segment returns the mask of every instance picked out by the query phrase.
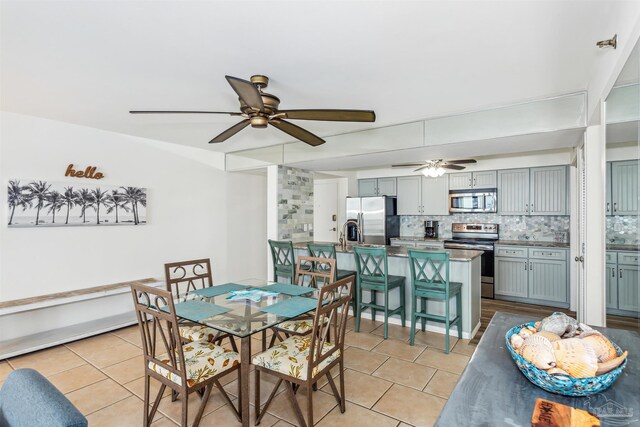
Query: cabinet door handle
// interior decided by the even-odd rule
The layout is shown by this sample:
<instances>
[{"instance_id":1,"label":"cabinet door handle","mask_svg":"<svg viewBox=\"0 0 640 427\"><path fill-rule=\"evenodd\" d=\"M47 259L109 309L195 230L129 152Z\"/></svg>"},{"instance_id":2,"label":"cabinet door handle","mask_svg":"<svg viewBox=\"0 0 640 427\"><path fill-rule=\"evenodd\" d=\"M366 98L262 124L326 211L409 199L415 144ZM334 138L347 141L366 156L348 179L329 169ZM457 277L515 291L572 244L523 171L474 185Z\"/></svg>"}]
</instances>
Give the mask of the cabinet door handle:
<instances>
[{"instance_id":1,"label":"cabinet door handle","mask_svg":"<svg viewBox=\"0 0 640 427\"><path fill-rule=\"evenodd\" d=\"M619 269L619 278L620 278L624 277L622 275L622 269Z\"/></svg>"},{"instance_id":2,"label":"cabinet door handle","mask_svg":"<svg viewBox=\"0 0 640 427\"><path fill-rule=\"evenodd\" d=\"M613 211L616 212L617 212L617 202L615 203L613 203Z\"/></svg>"},{"instance_id":3,"label":"cabinet door handle","mask_svg":"<svg viewBox=\"0 0 640 427\"><path fill-rule=\"evenodd\" d=\"M531 207L531 211L533 214L534 210L534 205L532 202Z\"/></svg>"},{"instance_id":4,"label":"cabinet door handle","mask_svg":"<svg viewBox=\"0 0 640 427\"><path fill-rule=\"evenodd\" d=\"M607 202L606 205L606 212L609 213L610 211L610 202Z\"/></svg>"},{"instance_id":5,"label":"cabinet door handle","mask_svg":"<svg viewBox=\"0 0 640 427\"><path fill-rule=\"evenodd\" d=\"M612 278L615 278L615 268L610 269L612 270Z\"/></svg>"},{"instance_id":6,"label":"cabinet door handle","mask_svg":"<svg viewBox=\"0 0 640 427\"><path fill-rule=\"evenodd\" d=\"M529 203L525 204L525 210L528 214L529 210L529 204L527 204Z\"/></svg>"},{"instance_id":7,"label":"cabinet door handle","mask_svg":"<svg viewBox=\"0 0 640 427\"><path fill-rule=\"evenodd\" d=\"M470 177L469 182L469 187L472 187L472 180Z\"/></svg>"},{"instance_id":8,"label":"cabinet door handle","mask_svg":"<svg viewBox=\"0 0 640 427\"><path fill-rule=\"evenodd\" d=\"M475 177L473 180L473 186L475 187L477 183L477 179Z\"/></svg>"},{"instance_id":9,"label":"cabinet door handle","mask_svg":"<svg viewBox=\"0 0 640 427\"><path fill-rule=\"evenodd\" d=\"M530 262L529 265L529 269L532 270L532 262Z\"/></svg>"},{"instance_id":10,"label":"cabinet door handle","mask_svg":"<svg viewBox=\"0 0 640 427\"><path fill-rule=\"evenodd\" d=\"M527 263L525 260L524 267L525 272L527 269Z\"/></svg>"}]
</instances>

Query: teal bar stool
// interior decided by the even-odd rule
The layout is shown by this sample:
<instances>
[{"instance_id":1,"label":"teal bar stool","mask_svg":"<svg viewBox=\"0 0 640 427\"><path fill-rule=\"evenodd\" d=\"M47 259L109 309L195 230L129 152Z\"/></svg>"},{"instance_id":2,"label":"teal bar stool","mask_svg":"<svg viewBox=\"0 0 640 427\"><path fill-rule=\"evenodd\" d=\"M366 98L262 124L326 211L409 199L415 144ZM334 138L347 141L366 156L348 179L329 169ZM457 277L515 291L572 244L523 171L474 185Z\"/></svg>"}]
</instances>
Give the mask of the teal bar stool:
<instances>
[{"instance_id":1,"label":"teal bar stool","mask_svg":"<svg viewBox=\"0 0 640 427\"><path fill-rule=\"evenodd\" d=\"M277 241L268 239L268 241L270 246L272 257L274 275L273 280L278 283L278 277L285 277L289 279L289 283L294 284L295 276L295 261L292 241Z\"/></svg>"},{"instance_id":2,"label":"teal bar stool","mask_svg":"<svg viewBox=\"0 0 640 427\"><path fill-rule=\"evenodd\" d=\"M356 315L356 332L359 332L360 324L361 312L369 307L375 320L376 310L384 311L384 338L388 339L388 320L389 316L397 314L401 316L401 321L403 328L405 325L405 276L394 276L388 274L388 261L386 248L369 248L355 246L354 249L357 270L356 303L357 310ZM389 292L395 288L399 288L400 303L398 307L394 309L389 309ZM364 303L362 299L362 294L363 290L367 290L371 292L370 303ZM377 304L377 292L383 293L384 297L384 305Z\"/></svg>"},{"instance_id":3,"label":"teal bar stool","mask_svg":"<svg viewBox=\"0 0 640 427\"><path fill-rule=\"evenodd\" d=\"M425 331L425 325L427 320L445 323L446 345L446 353L449 354L449 333L451 325L457 325L458 338L462 339L462 306L461 283L450 282L449 276L450 266L448 252L436 252L408 249L410 263L412 287L411 323L410 344L414 346L415 330L417 318L421 319L422 331ZM445 301L445 316L429 314L427 310L427 303L428 299ZM456 316L450 320L450 298L456 297ZM417 309L417 299L421 301L421 310Z\"/></svg>"},{"instance_id":4,"label":"teal bar stool","mask_svg":"<svg viewBox=\"0 0 640 427\"><path fill-rule=\"evenodd\" d=\"M327 258L336 260L336 267L333 282L341 280L351 276L356 276L356 271L338 269L337 264L335 244L306 243L308 250L311 257L322 258ZM355 293L354 291L351 302L354 316L356 313L356 302Z\"/></svg>"}]
</instances>

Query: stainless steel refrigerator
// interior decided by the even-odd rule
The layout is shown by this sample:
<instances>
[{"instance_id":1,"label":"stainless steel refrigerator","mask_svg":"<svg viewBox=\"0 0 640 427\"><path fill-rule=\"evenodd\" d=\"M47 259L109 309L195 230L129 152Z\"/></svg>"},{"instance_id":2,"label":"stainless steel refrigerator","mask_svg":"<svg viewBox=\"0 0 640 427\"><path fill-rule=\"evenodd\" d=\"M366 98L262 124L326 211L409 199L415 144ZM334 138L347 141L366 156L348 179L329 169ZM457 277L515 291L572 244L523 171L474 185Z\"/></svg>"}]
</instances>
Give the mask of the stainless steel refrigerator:
<instances>
[{"instance_id":1,"label":"stainless steel refrigerator","mask_svg":"<svg viewBox=\"0 0 640 427\"><path fill-rule=\"evenodd\" d=\"M359 197L355 198L349 197L346 200L346 216L347 220L355 220L360 228L365 244L371 244L390 245L390 238L399 237L400 225L400 217L396 215L397 198L382 196L380 197ZM353 243L357 243L356 227L352 225L347 228L347 241Z\"/></svg>"}]
</instances>

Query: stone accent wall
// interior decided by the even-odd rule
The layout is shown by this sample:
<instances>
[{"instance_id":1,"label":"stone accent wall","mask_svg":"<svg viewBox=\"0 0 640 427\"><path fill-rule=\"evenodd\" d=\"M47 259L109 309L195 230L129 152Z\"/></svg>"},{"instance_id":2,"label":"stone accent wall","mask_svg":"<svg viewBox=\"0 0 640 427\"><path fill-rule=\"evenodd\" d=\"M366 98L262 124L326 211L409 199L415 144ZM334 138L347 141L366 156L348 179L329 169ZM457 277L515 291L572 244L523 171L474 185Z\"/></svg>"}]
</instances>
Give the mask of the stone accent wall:
<instances>
[{"instance_id":1,"label":"stone accent wall","mask_svg":"<svg viewBox=\"0 0 640 427\"><path fill-rule=\"evenodd\" d=\"M287 167L280 165L278 168L278 240L291 240L295 242L313 241L313 176L312 172L300 169Z\"/></svg>"},{"instance_id":2,"label":"stone accent wall","mask_svg":"<svg viewBox=\"0 0 640 427\"><path fill-rule=\"evenodd\" d=\"M424 220L439 220L439 237L446 238L451 238L451 223L492 223L499 224L499 238L503 240L528 240L569 242L569 216L504 216L496 214L468 213L470 214L454 214L447 216L401 216L400 236L424 236Z\"/></svg>"},{"instance_id":3,"label":"stone accent wall","mask_svg":"<svg viewBox=\"0 0 640 427\"><path fill-rule=\"evenodd\" d=\"M639 216L613 216L611 217L606 217L606 233L607 243L630 244L640 244L639 227Z\"/></svg>"}]
</instances>

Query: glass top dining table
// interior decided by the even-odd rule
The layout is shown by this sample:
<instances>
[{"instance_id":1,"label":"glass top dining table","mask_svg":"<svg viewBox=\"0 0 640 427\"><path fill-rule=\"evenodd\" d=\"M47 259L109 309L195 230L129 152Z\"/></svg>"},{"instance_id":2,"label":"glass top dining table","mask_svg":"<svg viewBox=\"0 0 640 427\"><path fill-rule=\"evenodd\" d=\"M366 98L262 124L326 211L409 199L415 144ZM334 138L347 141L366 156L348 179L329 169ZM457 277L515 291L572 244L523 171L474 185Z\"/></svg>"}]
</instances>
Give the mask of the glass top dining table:
<instances>
[{"instance_id":1,"label":"glass top dining table","mask_svg":"<svg viewBox=\"0 0 640 427\"><path fill-rule=\"evenodd\" d=\"M247 337L277 325L285 321L315 309L319 292L316 288L291 285L285 285L261 279L246 279L207 288L200 294L201 290L191 291L181 294L174 300L178 317L227 333L240 338ZM232 288L237 284L244 288L237 290L250 290L255 289L267 291L274 291L275 295L264 296L258 301L247 299L229 299L233 294L229 291L213 296L206 296L206 291L216 292L216 287L220 291ZM182 309L184 303L193 304L193 301L199 302L199 306L204 307L204 311L196 312ZM202 313L207 314L206 307L201 303L212 304L220 312L207 317L202 318ZM289 308L282 311L276 310L284 304ZM276 292L281 285L286 291ZM291 289L293 294L286 292Z\"/></svg>"}]
</instances>

